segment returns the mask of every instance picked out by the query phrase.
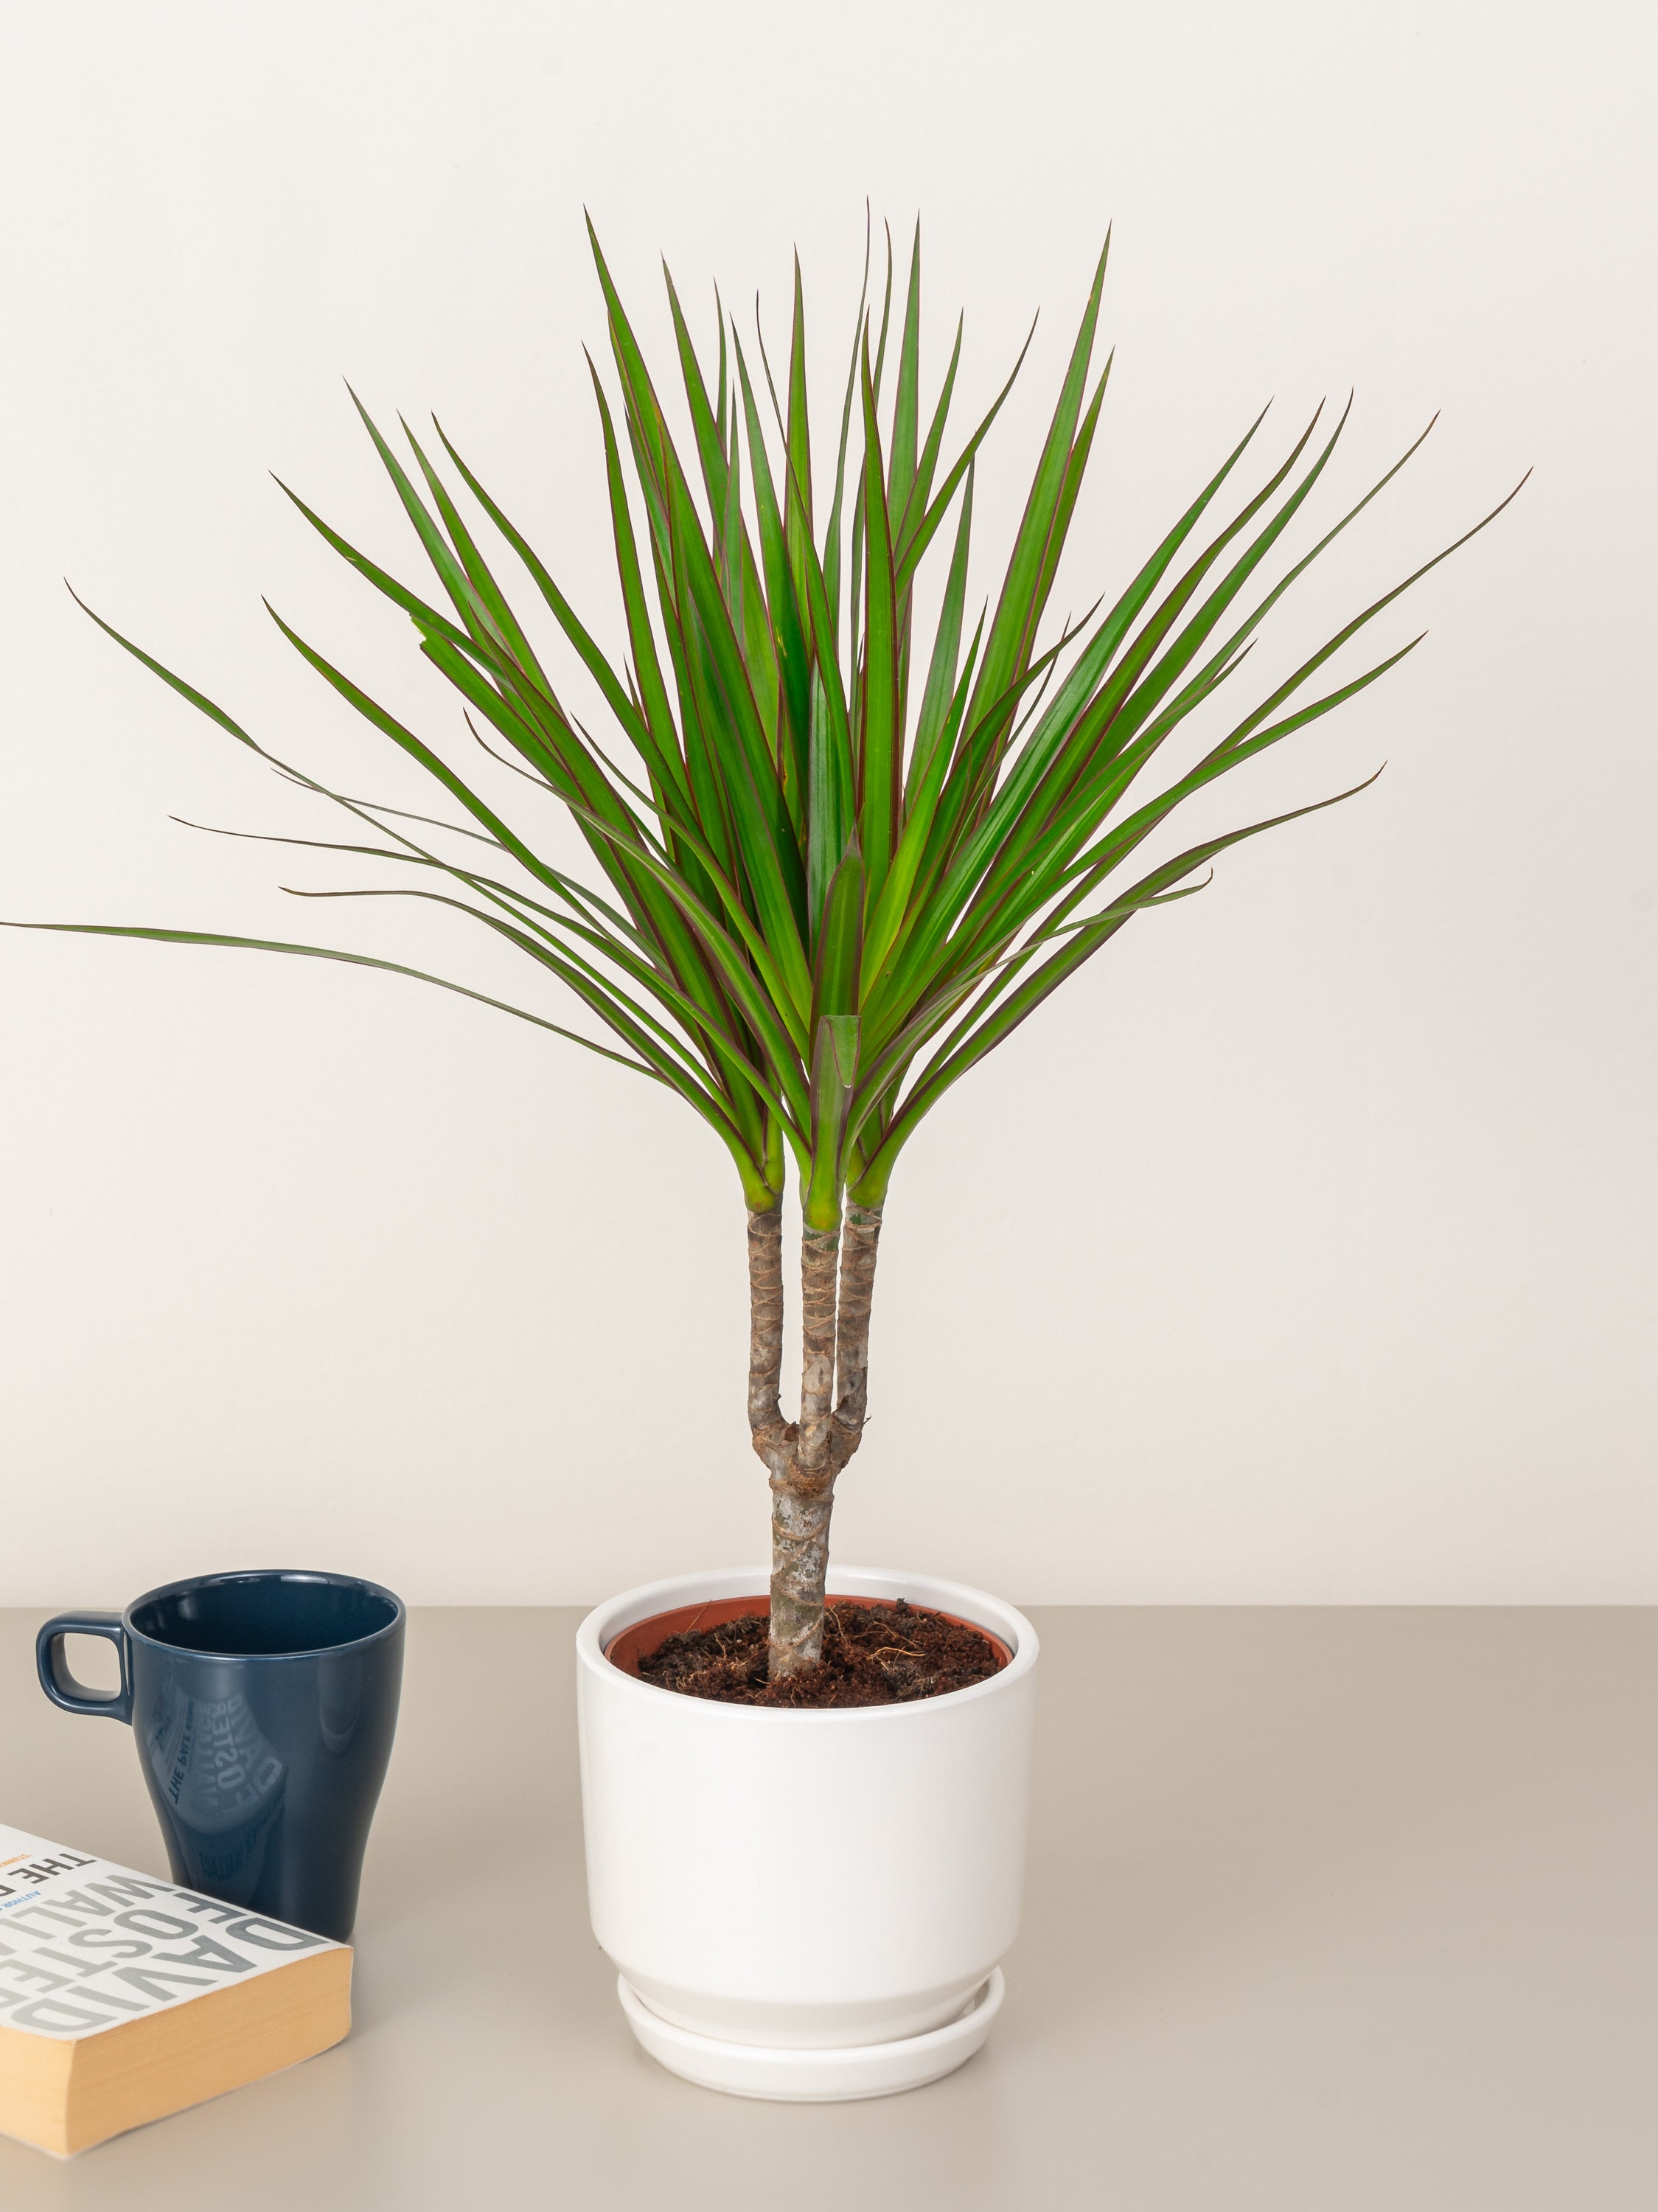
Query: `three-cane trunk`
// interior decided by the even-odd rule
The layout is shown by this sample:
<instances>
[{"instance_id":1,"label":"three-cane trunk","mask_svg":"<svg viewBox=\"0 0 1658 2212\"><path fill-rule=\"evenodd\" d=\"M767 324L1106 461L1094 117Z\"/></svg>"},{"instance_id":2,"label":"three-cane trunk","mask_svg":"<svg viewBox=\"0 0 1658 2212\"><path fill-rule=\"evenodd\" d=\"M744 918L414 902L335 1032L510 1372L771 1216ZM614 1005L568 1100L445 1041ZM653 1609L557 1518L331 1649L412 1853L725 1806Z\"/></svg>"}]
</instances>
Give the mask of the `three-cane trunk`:
<instances>
[{"instance_id":1,"label":"three-cane trunk","mask_svg":"<svg viewBox=\"0 0 1658 2212\"><path fill-rule=\"evenodd\" d=\"M799 1419L786 1422L780 1408L784 1306L781 1207L748 1214L750 1316L749 1414L753 1447L767 1468L773 1499L768 1672L774 1678L815 1664L821 1656L830 1522L836 1477L859 1446L866 1413L868 1334L882 1208L852 1205L838 1229L803 1228L801 1251L802 1375Z\"/></svg>"}]
</instances>

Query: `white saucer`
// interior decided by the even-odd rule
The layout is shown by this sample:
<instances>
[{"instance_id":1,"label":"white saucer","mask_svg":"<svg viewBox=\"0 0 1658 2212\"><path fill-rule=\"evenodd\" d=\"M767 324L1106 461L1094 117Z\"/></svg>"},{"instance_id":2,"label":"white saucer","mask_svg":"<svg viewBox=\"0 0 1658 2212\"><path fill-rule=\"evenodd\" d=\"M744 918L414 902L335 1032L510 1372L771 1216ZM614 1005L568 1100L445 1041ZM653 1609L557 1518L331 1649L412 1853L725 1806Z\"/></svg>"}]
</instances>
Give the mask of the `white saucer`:
<instances>
[{"instance_id":1,"label":"white saucer","mask_svg":"<svg viewBox=\"0 0 1658 2212\"><path fill-rule=\"evenodd\" d=\"M708 2037L669 2023L651 2011L624 1977L618 1976L617 1994L630 2027L642 2048L667 2069L701 2086L749 2098L794 2101L841 2101L897 2094L935 2081L957 2069L981 2048L1004 2000L1005 1978L997 1967L955 2021L920 2035L877 2045L817 2050L755 2046Z\"/></svg>"}]
</instances>

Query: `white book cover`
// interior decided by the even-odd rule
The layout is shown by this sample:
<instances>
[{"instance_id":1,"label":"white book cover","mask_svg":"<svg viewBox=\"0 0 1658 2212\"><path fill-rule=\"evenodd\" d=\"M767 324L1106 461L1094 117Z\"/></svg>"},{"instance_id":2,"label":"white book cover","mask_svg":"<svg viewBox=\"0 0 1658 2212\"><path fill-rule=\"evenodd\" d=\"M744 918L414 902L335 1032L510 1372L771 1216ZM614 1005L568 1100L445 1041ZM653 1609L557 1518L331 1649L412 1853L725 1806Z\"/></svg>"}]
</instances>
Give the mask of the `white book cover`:
<instances>
[{"instance_id":1,"label":"white book cover","mask_svg":"<svg viewBox=\"0 0 1658 2212\"><path fill-rule=\"evenodd\" d=\"M77 2040L274 1970L304 1954L349 1947L0 1824L0 2025L62 2040Z\"/></svg>"}]
</instances>

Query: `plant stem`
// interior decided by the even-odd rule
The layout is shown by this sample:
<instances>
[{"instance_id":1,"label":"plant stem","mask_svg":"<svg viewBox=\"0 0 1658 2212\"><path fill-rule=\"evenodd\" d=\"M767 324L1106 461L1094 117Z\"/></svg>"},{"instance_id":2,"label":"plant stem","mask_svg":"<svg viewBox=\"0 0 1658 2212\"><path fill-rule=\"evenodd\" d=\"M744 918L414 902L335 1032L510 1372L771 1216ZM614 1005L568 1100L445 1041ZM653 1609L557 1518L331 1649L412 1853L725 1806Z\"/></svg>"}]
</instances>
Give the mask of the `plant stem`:
<instances>
[{"instance_id":1,"label":"plant stem","mask_svg":"<svg viewBox=\"0 0 1658 2212\"><path fill-rule=\"evenodd\" d=\"M802 1350L801 1415L786 1465L771 1474L773 1554L768 1672L773 1678L814 1665L821 1656L829 1530L838 1462L835 1449L834 1399L838 1230L821 1230L804 1227L801 1243Z\"/></svg>"},{"instance_id":2,"label":"plant stem","mask_svg":"<svg viewBox=\"0 0 1658 2212\"><path fill-rule=\"evenodd\" d=\"M750 1210L747 1218L750 1312L750 1337L748 1401L749 1419L755 1447L763 1458L783 1443L780 1395L783 1345L784 1304L780 1206L762 1212Z\"/></svg>"},{"instance_id":3,"label":"plant stem","mask_svg":"<svg viewBox=\"0 0 1658 2212\"><path fill-rule=\"evenodd\" d=\"M748 1215L750 1302L750 1342L748 1403L752 1446L767 1468L773 1498L768 1671L773 1678L816 1664L821 1656L830 1524L836 1476L859 1446L865 1418L869 1326L881 1208L849 1206L843 1231L805 1228L802 1238L802 1390L800 1422L785 1423L780 1404L783 1324L780 1209Z\"/></svg>"},{"instance_id":4,"label":"plant stem","mask_svg":"<svg viewBox=\"0 0 1658 2212\"><path fill-rule=\"evenodd\" d=\"M853 1201L847 1208L842 1237L838 1314L838 1401L835 1413L843 1463L858 1449L866 1414L869 1325L882 1213L881 1206L863 1206Z\"/></svg>"}]
</instances>

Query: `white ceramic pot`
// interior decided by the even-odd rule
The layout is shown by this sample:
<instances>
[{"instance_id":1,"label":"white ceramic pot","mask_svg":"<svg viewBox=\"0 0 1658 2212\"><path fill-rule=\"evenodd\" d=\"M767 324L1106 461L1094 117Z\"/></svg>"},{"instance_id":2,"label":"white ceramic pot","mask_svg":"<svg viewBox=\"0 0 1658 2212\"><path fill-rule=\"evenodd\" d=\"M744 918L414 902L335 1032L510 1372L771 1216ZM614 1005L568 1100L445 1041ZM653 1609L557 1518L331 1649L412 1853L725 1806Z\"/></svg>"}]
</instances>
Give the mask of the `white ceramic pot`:
<instances>
[{"instance_id":1,"label":"white ceramic pot","mask_svg":"<svg viewBox=\"0 0 1658 2212\"><path fill-rule=\"evenodd\" d=\"M589 1899L594 1933L622 1976L623 2007L641 2043L676 2072L743 2094L790 2098L857 2097L913 2086L960 2064L983 2040L1001 1998L997 1965L1017 1931L1023 1873L1038 1639L1019 1612L979 1591L924 1576L835 1567L831 1595L917 1603L973 1622L1001 1640L1012 1657L994 1677L944 1696L872 1708L799 1711L732 1705L669 1692L613 1664L605 1653L627 1628L679 1607L763 1594L765 1572L752 1569L689 1576L641 1587L596 1608L578 1630L578 1701Z\"/></svg>"}]
</instances>

